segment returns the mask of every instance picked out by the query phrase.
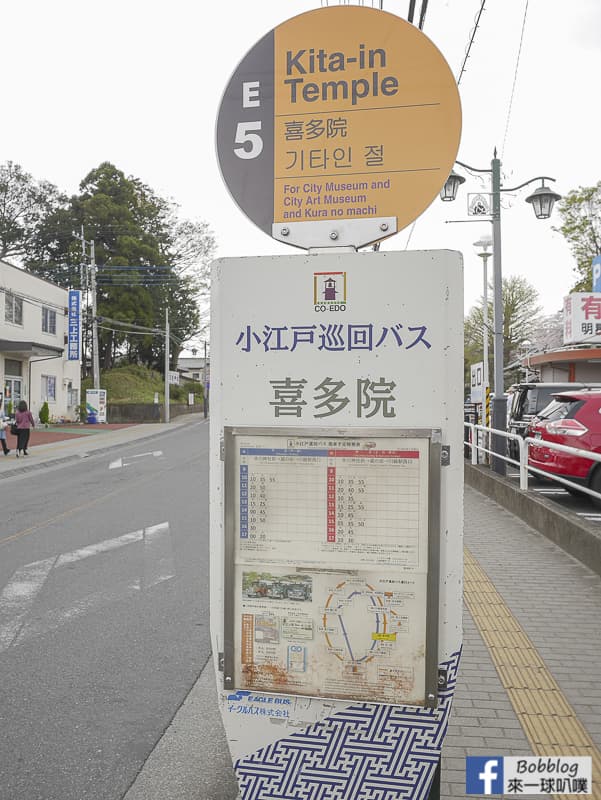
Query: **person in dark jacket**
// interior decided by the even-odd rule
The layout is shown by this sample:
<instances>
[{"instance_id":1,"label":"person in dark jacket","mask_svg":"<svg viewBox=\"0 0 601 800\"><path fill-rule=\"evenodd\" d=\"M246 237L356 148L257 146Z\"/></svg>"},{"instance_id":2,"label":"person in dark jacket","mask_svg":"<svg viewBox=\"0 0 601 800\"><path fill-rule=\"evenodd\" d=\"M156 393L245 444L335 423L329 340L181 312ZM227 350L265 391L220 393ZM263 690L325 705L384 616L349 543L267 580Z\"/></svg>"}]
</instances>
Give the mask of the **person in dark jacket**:
<instances>
[{"instance_id":1,"label":"person in dark jacket","mask_svg":"<svg viewBox=\"0 0 601 800\"><path fill-rule=\"evenodd\" d=\"M18 430L16 455L17 459L22 451L24 456L28 456L27 448L29 441L31 428L35 427L34 419L31 413L28 409L26 401L20 400L15 416L15 420Z\"/></svg>"}]
</instances>

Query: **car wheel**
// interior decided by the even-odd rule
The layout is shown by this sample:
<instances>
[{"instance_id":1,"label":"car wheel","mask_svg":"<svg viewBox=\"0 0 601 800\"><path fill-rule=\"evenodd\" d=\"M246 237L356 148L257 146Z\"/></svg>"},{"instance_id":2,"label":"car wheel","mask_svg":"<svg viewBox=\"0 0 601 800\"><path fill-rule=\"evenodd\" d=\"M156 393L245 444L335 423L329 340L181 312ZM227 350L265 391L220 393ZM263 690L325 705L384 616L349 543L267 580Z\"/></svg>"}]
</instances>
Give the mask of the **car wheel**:
<instances>
[{"instance_id":1,"label":"car wheel","mask_svg":"<svg viewBox=\"0 0 601 800\"><path fill-rule=\"evenodd\" d=\"M598 465L595 469L590 479L589 484L589 488L601 494L601 469ZM596 508L601 508L601 499L589 496L592 503Z\"/></svg>"}]
</instances>

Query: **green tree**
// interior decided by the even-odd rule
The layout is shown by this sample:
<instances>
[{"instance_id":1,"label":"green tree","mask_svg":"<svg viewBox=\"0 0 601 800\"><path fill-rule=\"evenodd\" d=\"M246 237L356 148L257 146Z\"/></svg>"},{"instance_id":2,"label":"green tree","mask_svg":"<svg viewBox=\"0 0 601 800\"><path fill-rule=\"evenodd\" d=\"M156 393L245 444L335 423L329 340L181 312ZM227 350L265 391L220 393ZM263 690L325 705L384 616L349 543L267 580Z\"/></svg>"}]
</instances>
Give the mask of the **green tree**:
<instances>
[{"instance_id":1,"label":"green tree","mask_svg":"<svg viewBox=\"0 0 601 800\"><path fill-rule=\"evenodd\" d=\"M49 421L50 415L48 403L47 401L44 401L39 411L39 419L41 424L47 425Z\"/></svg>"},{"instance_id":2,"label":"green tree","mask_svg":"<svg viewBox=\"0 0 601 800\"><path fill-rule=\"evenodd\" d=\"M538 303L538 294L535 288L522 276L510 276L502 281L504 365L505 388L519 379L519 358L534 338L541 318L541 309ZM483 360L483 321L482 304L471 308L464 322L464 378L466 397L470 392L470 369L472 364ZM493 389L494 377L493 353L494 349L493 328L493 305L491 300L488 311L489 369L489 380Z\"/></svg>"},{"instance_id":3,"label":"green tree","mask_svg":"<svg viewBox=\"0 0 601 800\"><path fill-rule=\"evenodd\" d=\"M122 361L162 368L164 357L164 339L155 333L140 331L139 328L164 329L165 309L169 310L171 334L170 361L174 366L183 342L199 329L201 300L208 292L208 271L214 248L214 239L206 223L179 220L176 205L156 195L153 190L134 177L129 177L106 161L88 174L79 185L80 193L72 197L67 208L54 209L44 221L26 264L28 269L65 286L84 286L81 245L72 234L83 229L86 240L94 240L95 253L101 365L105 370Z\"/></svg>"},{"instance_id":4,"label":"green tree","mask_svg":"<svg viewBox=\"0 0 601 800\"><path fill-rule=\"evenodd\" d=\"M562 226L553 229L561 233L566 238L576 262L575 271L577 278L575 283L570 291L592 291L592 277L591 262L594 257L601 254L601 180L595 186L576 189L570 192L558 203L558 210L562 220Z\"/></svg>"},{"instance_id":5,"label":"green tree","mask_svg":"<svg viewBox=\"0 0 601 800\"><path fill-rule=\"evenodd\" d=\"M60 194L57 188L49 182L36 180L20 166L10 161L0 165L0 258L13 260L19 262L31 252L44 220L66 202L66 198Z\"/></svg>"}]
</instances>

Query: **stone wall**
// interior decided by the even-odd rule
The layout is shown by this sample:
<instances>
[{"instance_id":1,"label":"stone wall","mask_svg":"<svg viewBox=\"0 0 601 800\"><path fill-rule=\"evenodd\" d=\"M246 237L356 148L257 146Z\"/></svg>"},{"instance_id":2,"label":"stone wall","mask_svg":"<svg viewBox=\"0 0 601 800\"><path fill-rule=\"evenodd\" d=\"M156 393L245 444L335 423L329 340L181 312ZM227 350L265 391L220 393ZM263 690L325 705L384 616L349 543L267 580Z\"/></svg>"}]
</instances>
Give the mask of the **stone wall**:
<instances>
[{"instance_id":1,"label":"stone wall","mask_svg":"<svg viewBox=\"0 0 601 800\"><path fill-rule=\"evenodd\" d=\"M140 423L160 422L164 421L164 404L148 403L149 404L137 403L116 404L107 403L107 421L110 423L127 423L131 422ZM170 403L170 418L172 419L183 414L194 413L199 413L203 411L202 403L191 406L186 404Z\"/></svg>"}]
</instances>

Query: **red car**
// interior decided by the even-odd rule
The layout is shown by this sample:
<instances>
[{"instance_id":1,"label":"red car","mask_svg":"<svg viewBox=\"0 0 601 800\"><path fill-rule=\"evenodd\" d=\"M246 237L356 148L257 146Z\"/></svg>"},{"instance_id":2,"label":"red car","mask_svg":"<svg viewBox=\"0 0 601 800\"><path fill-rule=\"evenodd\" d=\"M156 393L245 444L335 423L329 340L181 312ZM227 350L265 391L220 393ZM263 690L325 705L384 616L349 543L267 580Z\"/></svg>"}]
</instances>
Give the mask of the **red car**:
<instances>
[{"instance_id":1,"label":"red car","mask_svg":"<svg viewBox=\"0 0 601 800\"><path fill-rule=\"evenodd\" d=\"M554 400L540 412L530 425L527 435L542 442L547 441L579 449L601 454L601 391L578 391L564 391L554 395ZM542 445L530 445L528 461L529 465L567 479L601 493L601 463L582 457L552 449ZM601 502L591 498L594 504L601 507ZM568 491L577 492L577 490L564 486Z\"/></svg>"}]
</instances>

